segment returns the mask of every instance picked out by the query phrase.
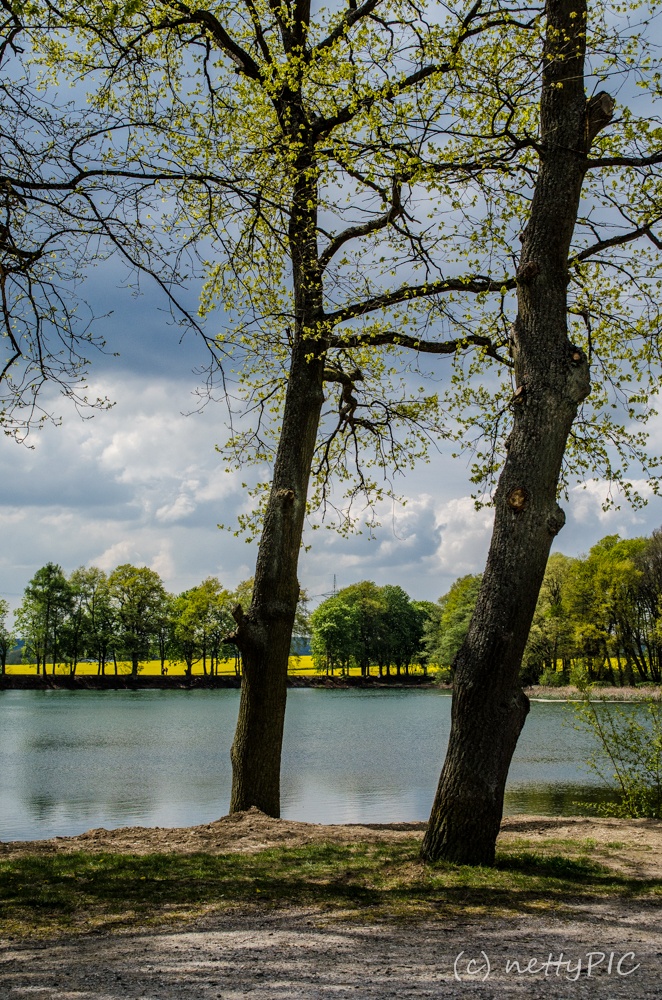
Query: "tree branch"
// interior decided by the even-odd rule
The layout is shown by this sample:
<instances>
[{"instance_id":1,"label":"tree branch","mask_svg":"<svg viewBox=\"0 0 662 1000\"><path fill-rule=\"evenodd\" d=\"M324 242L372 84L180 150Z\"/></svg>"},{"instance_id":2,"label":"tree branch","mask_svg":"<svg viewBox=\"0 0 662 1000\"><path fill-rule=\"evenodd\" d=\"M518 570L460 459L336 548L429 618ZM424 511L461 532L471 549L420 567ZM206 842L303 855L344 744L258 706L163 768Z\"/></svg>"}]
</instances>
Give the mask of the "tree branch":
<instances>
[{"instance_id":1,"label":"tree branch","mask_svg":"<svg viewBox=\"0 0 662 1000\"><path fill-rule=\"evenodd\" d=\"M644 236L652 238L654 243L656 240L651 232L653 223L649 223L643 226L624 234L620 234L609 239L599 241L591 246L586 248L569 259L569 266L592 257L592 256L612 247L626 244Z\"/></svg>"},{"instance_id":2,"label":"tree branch","mask_svg":"<svg viewBox=\"0 0 662 1000\"><path fill-rule=\"evenodd\" d=\"M350 28L361 19L371 14L382 0L368 0L359 7L351 3L344 13L340 22L329 34L326 38L313 47L313 53L329 48L338 40L342 37L346 30Z\"/></svg>"},{"instance_id":3,"label":"tree branch","mask_svg":"<svg viewBox=\"0 0 662 1000\"><path fill-rule=\"evenodd\" d=\"M402 208L400 194L401 190L399 182L394 178L392 184L392 205L385 214L366 223L348 227L332 239L320 257L319 263L322 270L326 268L339 249L348 241L377 232L385 228L400 215Z\"/></svg>"},{"instance_id":4,"label":"tree branch","mask_svg":"<svg viewBox=\"0 0 662 1000\"><path fill-rule=\"evenodd\" d=\"M646 157L631 157L623 156L605 157L587 160L587 169L594 169L606 167L619 166L638 168L657 165L662 163L662 152L658 152Z\"/></svg>"},{"instance_id":5,"label":"tree branch","mask_svg":"<svg viewBox=\"0 0 662 1000\"><path fill-rule=\"evenodd\" d=\"M358 348L365 345L375 346L386 345L398 346L428 354L447 355L453 354L466 347L479 347L484 348L487 355L497 361L510 367L512 362L498 353L498 349L489 338L478 335L470 335L448 341L430 341L393 331L387 331L376 335L362 334L331 338L329 347L333 349L349 349Z\"/></svg>"},{"instance_id":6,"label":"tree branch","mask_svg":"<svg viewBox=\"0 0 662 1000\"><path fill-rule=\"evenodd\" d=\"M206 28L219 46L235 64L238 70L251 79L262 82L263 76L258 65L249 54L241 46L237 44L213 13L203 9L193 10L180 0L173 0L172 6L179 11L193 24L198 24Z\"/></svg>"},{"instance_id":7,"label":"tree branch","mask_svg":"<svg viewBox=\"0 0 662 1000\"><path fill-rule=\"evenodd\" d=\"M403 302L453 291L480 294L513 290L516 286L516 278L492 279L478 275L472 278L462 278L444 279L415 286L404 286L392 292L388 292L338 310L333 313L325 314L324 319L334 325Z\"/></svg>"}]
</instances>

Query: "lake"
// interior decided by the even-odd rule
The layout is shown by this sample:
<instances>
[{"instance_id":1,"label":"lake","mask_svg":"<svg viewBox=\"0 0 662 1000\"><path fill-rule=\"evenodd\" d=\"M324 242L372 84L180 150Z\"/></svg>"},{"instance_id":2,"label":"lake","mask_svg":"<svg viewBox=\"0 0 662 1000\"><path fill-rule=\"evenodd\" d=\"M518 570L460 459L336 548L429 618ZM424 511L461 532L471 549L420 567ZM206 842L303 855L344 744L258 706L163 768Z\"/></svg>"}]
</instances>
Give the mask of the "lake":
<instances>
[{"instance_id":1,"label":"lake","mask_svg":"<svg viewBox=\"0 0 662 1000\"><path fill-rule=\"evenodd\" d=\"M77 834L93 827L194 825L214 820L228 812L231 776L229 757L239 703L239 691L137 691L2 691L0 699L0 840L35 839ZM282 770L282 815L287 818L326 823L412 821L428 818L448 739L451 701L449 694L432 690L341 690L295 689L289 691ZM605 800L606 791L583 764L592 746L591 738L572 729L572 709L561 703L533 703L512 764L506 797L507 813L576 814L584 810L576 802Z\"/></svg>"}]
</instances>

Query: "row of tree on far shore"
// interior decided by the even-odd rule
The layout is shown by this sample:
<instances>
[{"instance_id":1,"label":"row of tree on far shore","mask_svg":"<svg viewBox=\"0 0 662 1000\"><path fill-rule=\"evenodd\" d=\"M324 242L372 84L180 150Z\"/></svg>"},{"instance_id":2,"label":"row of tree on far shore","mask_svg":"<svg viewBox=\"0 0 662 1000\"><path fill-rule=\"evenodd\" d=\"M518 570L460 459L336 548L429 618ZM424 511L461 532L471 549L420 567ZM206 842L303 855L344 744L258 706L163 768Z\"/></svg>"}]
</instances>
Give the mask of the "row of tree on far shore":
<instances>
[{"instance_id":1,"label":"row of tree on far shore","mask_svg":"<svg viewBox=\"0 0 662 1000\"><path fill-rule=\"evenodd\" d=\"M36 664L38 673L46 673L49 665L54 673L57 664L67 664L73 675L82 659L97 661L99 674L118 671L118 661L130 661L133 675L138 674L140 662L153 658L160 659L163 674L167 671L166 663L174 659L185 662L187 673L191 674L194 663L201 661L204 673L217 673L219 661L234 657L239 672L236 650L226 639L233 631L232 606L250 603L252 580L245 581L234 591L226 590L217 578L209 577L196 586L176 595L167 591L158 573L150 568L123 564L108 574L96 567L78 568L67 577L59 565L50 562L37 571L25 589L23 599L15 615L15 631L11 633L6 623L8 605L0 606L0 658L3 670L8 653L17 641L22 641L21 657L24 662Z\"/></svg>"},{"instance_id":2,"label":"row of tree on far shore","mask_svg":"<svg viewBox=\"0 0 662 1000\"><path fill-rule=\"evenodd\" d=\"M617 534L604 537L584 557L572 558L556 552L549 559L522 663L522 679L525 684L585 684L595 682L623 685L662 680L662 529L658 529L648 538L621 539ZM481 575L467 575L457 580L436 606L424 636L424 646L429 662L449 667L466 634L475 605L481 580Z\"/></svg>"},{"instance_id":3,"label":"row of tree on far shore","mask_svg":"<svg viewBox=\"0 0 662 1000\"><path fill-rule=\"evenodd\" d=\"M585 557L571 558L557 552L550 557L523 660L522 679L525 684L548 684L604 682L621 685L662 680L662 528L648 538L620 539L618 535L605 536ZM440 670L442 679L450 680L453 660L466 635L478 595L481 574L461 576L437 602L411 601L400 586L379 586L367 581L345 588L319 606L311 615L312 652L318 669L331 673L359 666L364 675L376 664L380 675L394 665L398 674L414 663Z\"/></svg>"},{"instance_id":4,"label":"row of tree on far shore","mask_svg":"<svg viewBox=\"0 0 662 1000\"><path fill-rule=\"evenodd\" d=\"M15 631L8 629L8 604L0 600L0 668L19 638L22 642L21 657L42 672L64 662L73 674L81 660L95 660L99 674L118 671L118 661L129 661L134 675L145 659L159 659L164 673L168 662L183 661L189 674L199 662L204 673L216 674L219 662L233 658L237 674L241 673L241 660L230 638L235 626L231 609L237 604L249 607L253 580L244 581L234 590L225 589L215 576L177 595L168 593L157 571L124 563L108 574L95 567L77 569L68 576L53 562L36 571L15 614ZM647 538L621 539L616 535L605 536L585 557L571 558L557 552L550 557L523 661L522 678L525 683L607 682L621 685L662 680L662 528ZM296 619L294 652L301 652L309 643L316 670L331 675L359 668L364 677L374 668L380 676L409 674L411 666L433 667L450 681L452 661L465 636L477 599L481 576L477 574L460 577L436 603L412 600L400 586L361 581L340 590L310 613L303 593Z\"/></svg>"}]
</instances>

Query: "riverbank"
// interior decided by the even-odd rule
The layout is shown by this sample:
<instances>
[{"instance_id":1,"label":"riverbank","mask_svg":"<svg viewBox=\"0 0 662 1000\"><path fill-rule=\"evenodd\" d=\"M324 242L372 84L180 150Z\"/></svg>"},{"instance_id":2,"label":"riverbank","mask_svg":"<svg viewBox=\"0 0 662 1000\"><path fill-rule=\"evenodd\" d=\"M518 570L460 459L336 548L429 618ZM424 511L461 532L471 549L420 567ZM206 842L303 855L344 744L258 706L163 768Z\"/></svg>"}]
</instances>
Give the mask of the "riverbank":
<instances>
[{"instance_id":1,"label":"riverbank","mask_svg":"<svg viewBox=\"0 0 662 1000\"><path fill-rule=\"evenodd\" d=\"M0 676L0 690L66 690L71 691L100 690L156 690L237 689L241 687L241 677L234 675L221 675L215 676L195 674L190 677L183 675L148 675L112 674L102 675L83 674L71 676L63 673L41 675L12 673ZM296 674L288 676L288 688L345 689L434 689L450 693L451 685L438 683L433 677L420 674L363 677L354 675L329 677L317 674ZM586 693L573 686L549 687L537 685L526 688L525 692L530 700L542 702L564 702L585 700L587 693L590 700L603 700L613 702L636 702L651 698L662 700L662 687L653 685L630 687L593 687Z\"/></svg>"},{"instance_id":2,"label":"riverbank","mask_svg":"<svg viewBox=\"0 0 662 1000\"><path fill-rule=\"evenodd\" d=\"M143 675L133 676L129 674L109 675L71 675L50 673L45 675L10 674L0 675L0 690L96 690L133 690L156 689L160 690L195 689L236 689L241 687L241 677L228 675L208 676L196 674L189 677L181 675ZM428 688L441 687L428 677L421 675L380 677L340 676L313 675L289 675L287 683L290 688L346 689L353 688ZM450 686L442 686L448 690Z\"/></svg>"},{"instance_id":3,"label":"riverbank","mask_svg":"<svg viewBox=\"0 0 662 1000\"><path fill-rule=\"evenodd\" d=\"M588 695L590 701L599 700L618 702L635 702L649 699L662 700L662 687L650 684L646 685L625 687L611 686L592 686L588 689L583 691L574 686L569 685L562 687L534 686L524 689L530 700L542 702L564 702L585 700Z\"/></svg>"}]
</instances>

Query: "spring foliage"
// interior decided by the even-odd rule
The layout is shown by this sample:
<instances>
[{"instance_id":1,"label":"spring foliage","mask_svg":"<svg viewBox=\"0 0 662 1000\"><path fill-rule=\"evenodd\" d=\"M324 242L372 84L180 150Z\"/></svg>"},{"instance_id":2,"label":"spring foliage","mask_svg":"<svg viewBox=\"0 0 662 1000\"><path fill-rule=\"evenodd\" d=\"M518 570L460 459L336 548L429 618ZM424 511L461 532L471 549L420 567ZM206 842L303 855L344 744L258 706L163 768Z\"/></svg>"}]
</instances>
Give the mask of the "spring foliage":
<instances>
[{"instance_id":1,"label":"spring foliage","mask_svg":"<svg viewBox=\"0 0 662 1000\"><path fill-rule=\"evenodd\" d=\"M81 0L56 4L16 4L40 93L63 109L63 80L74 84L67 106L77 128L69 146L43 161L45 180L62 185L64 164L74 165L79 230L94 234L100 254L119 251L132 266L152 273L171 297L182 282L201 282L200 319L222 373L233 415L224 453L229 465L253 462L263 471L275 455L296 315L293 285L295 271L320 300L303 334L326 345L328 398L319 433L310 509L340 507L339 522L349 527L348 502L360 492L373 503L388 493L377 473L404 471L445 439L472 451L475 494L486 499L504 455L513 389L510 344L518 237L526 223L538 165L539 85L545 23L543 6L503 2L441 4L388 0L310 9L304 4L225 0L199 8L177 0L103 4ZM660 122L650 110L660 91L655 34L657 3L594 4L587 24L590 88L619 91L611 124L594 139L569 262L569 335L591 362L593 390L573 428L562 483L592 475L614 482L636 503L644 499L636 478L644 470L656 491L658 459L647 451L646 425L655 412L659 372ZM35 180L16 157L7 164L13 190L30 199L20 210L40 219ZM257 530L261 507L239 520L249 534ZM345 488L340 497L331 493L331 473ZM305 171L306 205L296 201ZM82 107L95 126L83 129ZM266 480L255 491L264 498Z\"/></svg>"}]
</instances>

